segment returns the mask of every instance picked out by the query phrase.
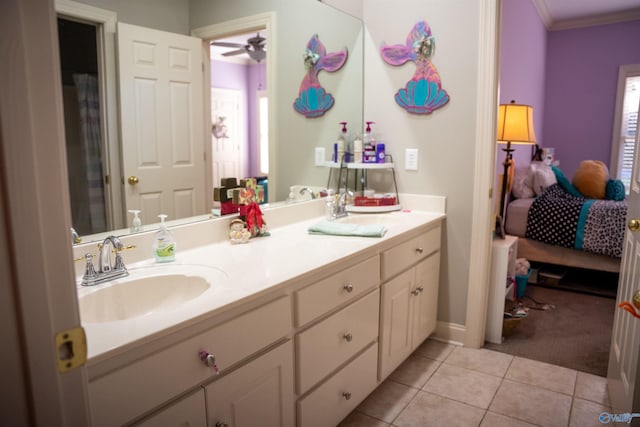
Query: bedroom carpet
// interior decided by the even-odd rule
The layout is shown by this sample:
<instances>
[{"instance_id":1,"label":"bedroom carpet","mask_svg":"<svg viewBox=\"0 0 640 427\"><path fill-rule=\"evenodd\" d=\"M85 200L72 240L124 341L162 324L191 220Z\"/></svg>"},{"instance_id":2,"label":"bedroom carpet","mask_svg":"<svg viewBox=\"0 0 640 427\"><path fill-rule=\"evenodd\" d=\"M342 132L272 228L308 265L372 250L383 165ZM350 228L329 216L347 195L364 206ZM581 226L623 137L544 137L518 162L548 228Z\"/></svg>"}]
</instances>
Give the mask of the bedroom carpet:
<instances>
[{"instance_id":1,"label":"bedroom carpet","mask_svg":"<svg viewBox=\"0 0 640 427\"><path fill-rule=\"evenodd\" d=\"M538 306L533 300L541 304L553 305L555 307L547 310L529 309L527 317L520 320L510 333L506 332L503 344L486 343L485 348L577 370L606 377L608 362L610 341L615 307L615 299L586 293L574 292L529 284L522 300L527 307Z\"/></svg>"}]
</instances>

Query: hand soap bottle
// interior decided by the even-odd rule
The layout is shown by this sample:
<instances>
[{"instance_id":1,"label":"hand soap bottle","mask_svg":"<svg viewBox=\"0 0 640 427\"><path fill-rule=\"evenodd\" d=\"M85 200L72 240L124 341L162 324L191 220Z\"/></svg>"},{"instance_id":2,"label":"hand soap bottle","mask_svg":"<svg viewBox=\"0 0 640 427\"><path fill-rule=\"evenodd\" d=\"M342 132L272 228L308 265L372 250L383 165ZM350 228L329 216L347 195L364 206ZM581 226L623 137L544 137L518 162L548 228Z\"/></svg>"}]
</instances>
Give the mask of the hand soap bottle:
<instances>
[{"instance_id":1,"label":"hand soap bottle","mask_svg":"<svg viewBox=\"0 0 640 427\"><path fill-rule=\"evenodd\" d=\"M139 217L140 210L129 210L128 212L133 214L134 216L133 220L132 221L131 229L130 229L132 233L140 232L142 229L141 219Z\"/></svg>"},{"instance_id":2,"label":"hand soap bottle","mask_svg":"<svg viewBox=\"0 0 640 427\"><path fill-rule=\"evenodd\" d=\"M335 161L340 164L344 161L347 162L347 159L345 155L345 150L347 130L347 122L339 122L342 126L342 130L338 137L336 144L334 146L334 153Z\"/></svg>"},{"instance_id":3,"label":"hand soap bottle","mask_svg":"<svg viewBox=\"0 0 640 427\"><path fill-rule=\"evenodd\" d=\"M157 231L154 237L154 241L152 247L153 253L157 263L175 261L175 254L176 244L174 239L170 232L166 228L164 221L167 215L163 214L158 215L161 221L159 231Z\"/></svg>"},{"instance_id":4,"label":"hand soap bottle","mask_svg":"<svg viewBox=\"0 0 640 427\"><path fill-rule=\"evenodd\" d=\"M376 151L376 147L374 138L371 132L371 124L374 124L376 122L368 121L365 123L367 124L364 135L363 140L363 163L377 163Z\"/></svg>"}]
</instances>

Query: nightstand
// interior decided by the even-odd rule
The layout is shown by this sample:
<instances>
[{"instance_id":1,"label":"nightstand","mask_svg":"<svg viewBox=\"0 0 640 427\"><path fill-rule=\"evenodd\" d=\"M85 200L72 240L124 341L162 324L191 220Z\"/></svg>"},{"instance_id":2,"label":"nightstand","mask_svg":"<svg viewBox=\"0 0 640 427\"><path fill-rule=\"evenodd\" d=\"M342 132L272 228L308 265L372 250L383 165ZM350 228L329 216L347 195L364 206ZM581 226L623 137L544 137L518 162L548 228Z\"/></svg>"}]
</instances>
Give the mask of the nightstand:
<instances>
[{"instance_id":1,"label":"nightstand","mask_svg":"<svg viewBox=\"0 0 640 427\"><path fill-rule=\"evenodd\" d=\"M504 239L494 238L492 245L491 268L489 287L489 297L487 307L486 327L485 334L485 340L489 342L498 344L502 343L502 332L505 304L505 299L514 300L515 274L515 263L517 255L517 247L518 237L507 235Z\"/></svg>"}]
</instances>

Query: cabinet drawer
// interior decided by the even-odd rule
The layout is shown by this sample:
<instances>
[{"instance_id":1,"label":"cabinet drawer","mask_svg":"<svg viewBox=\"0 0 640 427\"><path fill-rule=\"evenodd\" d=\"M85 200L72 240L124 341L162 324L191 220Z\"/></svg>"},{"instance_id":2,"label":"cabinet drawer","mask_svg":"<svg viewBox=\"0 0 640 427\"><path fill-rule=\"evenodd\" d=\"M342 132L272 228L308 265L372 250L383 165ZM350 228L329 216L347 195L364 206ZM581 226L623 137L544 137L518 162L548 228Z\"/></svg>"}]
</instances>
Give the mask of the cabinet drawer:
<instances>
[{"instance_id":1,"label":"cabinet drawer","mask_svg":"<svg viewBox=\"0 0 640 427\"><path fill-rule=\"evenodd\" d=\"M376 339L378 335L379 303L379 289L376 290L367 295L309 329L297 335L296 339L297 359L297 391L302 394L350 358Z\"/></svg>"},{"instance_id":2,"label":"cabinet drawer","mask_svg":"<svg viewBox=\"0 0 640 427\"><path fill-rule=\"evenodd\" d=\"M441 226L437 227L426 232L382 253L382 275L384 280L394 276L434 252L440 249L441 239Z\"/></svg>"},{"instance_id":3,"label":"cabinet drawer","mask_svg":"<svg viewBox=\"0 0 640 427\"><path fill-rule=\"evenodd\" d=\"M296 326L301 326L347 301L354 300L373 287L378 286L380 279L380 264L379 257L377 255L365 261L295 292L295 312Z\"/></svg>"},{"instance_id":4,"label":"cabinet drawer","mask_svg":"<svg viewBox=\"0 0 640 427\"><path fill-rule=\"evenodd\" d=\"M179 427L183 426L194 427L207 427L204 389L200 388L197 391L160 411L144 421L136 425L136 427Z\"/></svg>"},{"instance_id":5,"label":"cabinet drawer","mask_svg":"<svg viewBox=\"0 0 640 427\"><path fill-rule=\"evenodd\" d=\"M298 401L298 425L306 427L317 426L321 427L338 425L376 386L376 374L378 345L374 344L310 394L304 398Z\"/></svg>"},{"instance_id":6,"label":"cabinet drawer","mask_svg":"<svg viewBox=\"0 0 640 427\"><path fill-rule=\"evenodd\" d=\"M266 347L287 334L291 328L291 315L290 298L286 296L240 315L207 331L96 379L89 383L89 390L92 422L94 427L120 425L139 416L200 383L215 376L212 368L205 366L198 354L201 349L205 349L216 357L217 366L222 371L237 362Z\"/></svg>"}]
</instances>

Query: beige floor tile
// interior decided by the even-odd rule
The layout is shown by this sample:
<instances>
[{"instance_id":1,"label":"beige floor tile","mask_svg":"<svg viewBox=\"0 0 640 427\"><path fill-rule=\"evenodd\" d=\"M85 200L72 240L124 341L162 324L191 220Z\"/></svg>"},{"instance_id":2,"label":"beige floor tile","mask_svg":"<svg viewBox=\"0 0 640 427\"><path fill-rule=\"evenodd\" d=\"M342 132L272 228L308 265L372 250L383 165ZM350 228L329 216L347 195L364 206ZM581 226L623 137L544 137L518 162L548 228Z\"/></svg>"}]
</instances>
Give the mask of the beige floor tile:
<instances>
[{"instance_id":1,"label":"beige floor tile","mask_svg":"<svg viewBox=\"0 0 640 427\"><path fill-rule=\"evenodd\" d=\"M501 378L491 375L444 363L438 369L424 386L422 390L484 409L488 408L502 380Z\"/></svg>"},{"instance_id":2,"label":"beige floor tile","mask_svg":"<svg viewBox=\"0 0 640 427\"><path fill-rule=\"evenodd\" d=\"M389 424L368 416L364 414L357 411L354 411L346 417L337 427L388 427Z\"/></svg>"},{"instance_id":3,"label":"beige floor tile","mask_svg":"<svg viewBox=\"0 0 640 427\"><path fill-rule=\"evenodd\" d=\"M499 388L494 399L489 408L490 411L495 412L545 427L552 427L559 426L566 427L568 423L572 400L571 396L534 386L515 382L505 379Z\"/></svg>"},{"instance_id":4,"label":"beige floor tile","mask_svg":"<svg viewBox=\"0 0 640 427\"><path fill-rule=\"evenodd\" d=\"M516 357L507 372L505 378L519 382L537 386L554 391L569 395L573 395L578 371L546 363L518 357Z\"/></svg>"},{"instance_id":5,"label":"beige floor tile","mask_svg":"<svg viewBox=\"0 0 640 427\"><path fill-rule=\"evenodd\" d=\"M414 354L420 355L426 357L440 361L444 361L449 355L457 346L452 344L442 342L431 339L427 339L424 343L419 346L415 351Z\"/></svg>"},{"instance_id":6,"label":"beige floor tile","mask_svg":"<svg viewBox=\"0 0 640 427\"><path fill-rule=\"evenodd\" d=\"M574 397L571 413L569 427L602 427L604 424L599 421L599 415L603 412L611 412L610 407L594 402L589 401Z\"/></svg>"},{"instance_id":7,"label":"beige floor tile","mask_svg":"<svg viewBox=\"0 0 640 427\"><path fill-rule=\"evenodd\" d=\"M397 416L407 405L419 390L388 380L386 380L358 406L357 411L386 422L391 423Z\"/></svg>"},{"instance_id":8,"label":"beige floor tile","mask_svg":"<svg viewBox=\"0 0 640 427\"><path fill-rule=\"evenodd\" d=\"M456 347L445 360L444 363L462 367L500 377L504 376L514 356L501 353L485 349L475 349L464 347Z\"/></svg>"},{"instance_id":9,"label":"beige floor tile","mask_svg":"<svg viewBox=\"0 0 640 427\"><path fill-rule=\"evenodd\" d=\"M399 427L440 427L444 426L451 427L475 427L479 425L485 412L484 410L429 393L421 391L401 413L399 417L394 421L393 425Z\"/></svg>"},{"instance_id":10,"label":"beige floor tile","mask_svg":"<svg viewBox=\"0 0 640 427\"><path fill-rule=\"evenodd\" d=\"M491 412L487 412L481 423L480 427L535 427L535 425L524 421L519 420L499 414Z\"/></svg>"},{"instance_id":11,"label":"beige floor tile","mask_svg":"<svg viewBox=\"0 0 640 427\"><path fill-rule=\"evenodd\" d=\"M607 382L606 378L583 372L578 372L577 374L576 385L574 395L577 397L599 403L608 406L610 405L609 395L606 386Z\"/></svg>"},{"instance_id":12,"label":"beige floor tile","mask_svg":"<svg viewBox=\"0 0 640 427\"><path fill-rule=\"evenodd\" d=\"M427 381L441 364L441 362L414 354L411 356L396 369L389 377L389 379L414 388L422 388Z\"/></svg>"}]
</instances>

